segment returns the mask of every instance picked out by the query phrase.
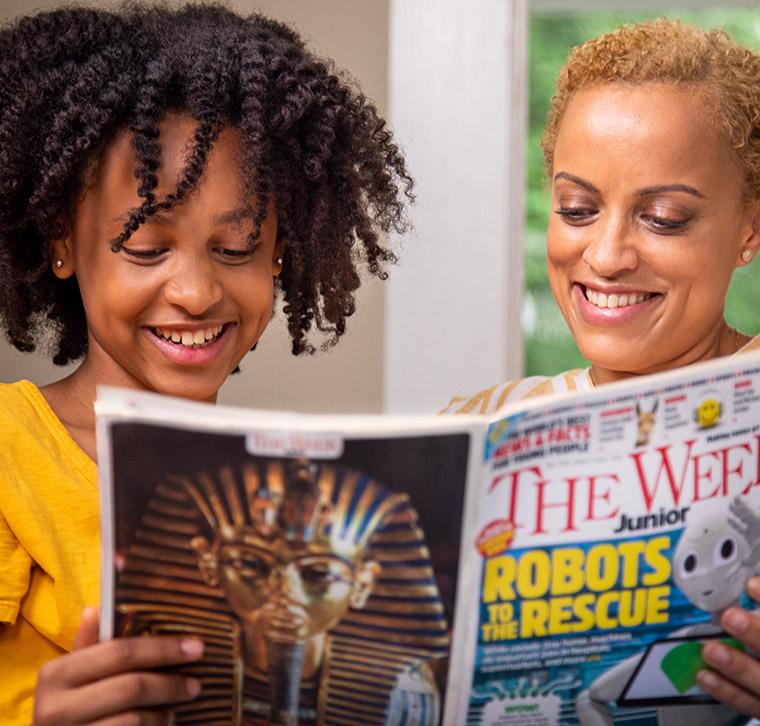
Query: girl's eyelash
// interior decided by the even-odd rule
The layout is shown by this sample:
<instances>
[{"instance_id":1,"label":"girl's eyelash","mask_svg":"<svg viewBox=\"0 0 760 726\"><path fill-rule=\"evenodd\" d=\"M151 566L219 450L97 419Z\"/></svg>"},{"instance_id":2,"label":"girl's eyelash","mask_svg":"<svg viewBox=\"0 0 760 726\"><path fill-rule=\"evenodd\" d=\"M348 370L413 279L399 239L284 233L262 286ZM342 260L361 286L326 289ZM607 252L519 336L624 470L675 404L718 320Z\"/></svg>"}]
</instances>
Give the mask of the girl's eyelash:
<instances>
[{"instance_id":1,"label":"girl's eyelash","mask_svg":"<svg viewBox=\"0 0 760 726\"><path fill-rule=\"evenodd\" d=\"M141 250L130 248L124 245L120 249L125 253L131 256L143 259L153 259L159 257L166 251L165 248L154 248L146 250Z\"/></svg>"}]
</instances>

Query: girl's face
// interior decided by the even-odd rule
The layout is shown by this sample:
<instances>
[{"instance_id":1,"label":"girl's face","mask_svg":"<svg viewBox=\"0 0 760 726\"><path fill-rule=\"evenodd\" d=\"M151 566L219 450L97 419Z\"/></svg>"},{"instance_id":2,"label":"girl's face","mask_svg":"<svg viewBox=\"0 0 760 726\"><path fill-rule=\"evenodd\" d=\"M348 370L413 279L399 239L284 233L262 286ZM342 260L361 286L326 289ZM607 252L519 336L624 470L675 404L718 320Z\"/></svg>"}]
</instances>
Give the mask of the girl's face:
<instances>
[{"instance_id":1,"label":"girl's face","mask_svg":"<svg viewBox=\"0 0 760 726\"><path fill-rule=\"evenodd\" d=\"M756 252L758 244L753 209L743 204L744 180L727 142L702 109L703 101L692 89L656 84L633 86L608 84L579 91L569 102L558 132L552 175L552 213L547 235L547 264L552 290L579 347L601 380L671 368L718 355L721 336L727 334L722 314L728 283L745 247Z\"/></svg>"},{"instance_id":2,"label":"girl's face","mask_svg":"<svg viewBox=\"0 0 760 726\"><path fill-rule=\"evenodd\" d=\"M136 192L135 161L129 132L121 132L89 172L86 187L75 209L69 239L54 243L54 254L62 250L65 263L61 273L76 275L84 304L88 328L89 351L82 368L93 372L97 383L120 385L200 400L213 400L219 388L261 335L271 316L273 301L273 277L279 274L276 215L271 209L254 251L247 251L248 236L252 231L251 215L241 208L242 184L239 173L240 138L236 128L227 128L212 148L203 178L184 204L149 218L117 254L111 251L110 242L120 234L129 211L142 203ZM169 115L160 126L162 152L157 199L173 191L184 165L184 156L195 131L196 122L184 115Z\"/></svg>"}]
</instances>

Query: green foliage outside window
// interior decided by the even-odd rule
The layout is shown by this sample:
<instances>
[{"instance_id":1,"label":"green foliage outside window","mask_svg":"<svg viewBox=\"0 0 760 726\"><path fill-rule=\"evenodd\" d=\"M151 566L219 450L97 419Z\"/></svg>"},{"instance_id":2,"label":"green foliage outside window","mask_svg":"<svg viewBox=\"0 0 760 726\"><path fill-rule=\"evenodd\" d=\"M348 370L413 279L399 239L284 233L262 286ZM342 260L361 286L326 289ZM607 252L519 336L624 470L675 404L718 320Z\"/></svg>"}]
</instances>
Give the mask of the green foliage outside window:
<instances>
[{"instance_id":1,"label":"green foliage outside window","mask_svg":"<svg viewBox=\"0 0 760 726\"><path fill-rule=\"evenodd\" d=\"M610 31L624 23L632 23L659 16L673 17L704 28L721 28L742 45L760 50L760 10L727 8L705 10L675 11L652 14L643 12L570 12L546 14L536 13L531 17L529 38L530 68L529 134L527 151L528 183L526 204L525 299L523 318L526 375L551 375L569 368L587 365L577 349L550 291L546 274L545 231L550 212L550 194L544 170L540 139L557 75L571 49L588 39ZM726 301L726 318L730 324L749 334L760 334L760 262L756 261L735 273Z\"/></svg>"}]
</instances>

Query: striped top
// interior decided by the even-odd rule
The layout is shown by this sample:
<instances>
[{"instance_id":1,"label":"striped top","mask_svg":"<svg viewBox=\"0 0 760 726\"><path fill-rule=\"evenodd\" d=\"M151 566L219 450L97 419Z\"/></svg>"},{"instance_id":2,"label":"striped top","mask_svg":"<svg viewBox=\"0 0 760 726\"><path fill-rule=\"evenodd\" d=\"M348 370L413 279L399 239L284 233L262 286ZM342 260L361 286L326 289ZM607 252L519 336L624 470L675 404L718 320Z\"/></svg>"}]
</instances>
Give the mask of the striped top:
<instances>
[{"instance_id":1,"label":"striped top","mask_svg":"<svg viewBox=\"0 0 760 726\"><path fill-rule=\"evenodd\" d=\"M589 368L565 371L552 377L532 376L495 385L470 396L454 396L440 414L478 414L485 415L493 413L511 403L539 396L574 391L585 391L593 387ZM736 353L741 353L760 349L760 335L753 338Z\"/></svg>"}]
</instances>

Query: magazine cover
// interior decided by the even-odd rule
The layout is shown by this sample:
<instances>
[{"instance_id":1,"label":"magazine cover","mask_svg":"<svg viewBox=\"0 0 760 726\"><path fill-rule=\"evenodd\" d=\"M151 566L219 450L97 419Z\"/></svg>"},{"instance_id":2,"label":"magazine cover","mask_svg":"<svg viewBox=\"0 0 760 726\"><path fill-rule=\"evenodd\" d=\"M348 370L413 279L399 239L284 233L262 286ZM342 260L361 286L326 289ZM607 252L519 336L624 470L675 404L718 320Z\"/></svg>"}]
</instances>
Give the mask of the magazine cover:
<instances>
[{"instance_id":1,"label":"magazine cover","mask_svg":"<svg viewBox=\"0 0 760 726\"><path fill-rule=\"evenodd\" d=\"M693 726L750 722L711 700L697 687L696 674L706 666L700 655L706 638L718 638L739 649L743 645L720 631L719 613L736 603L751 606L743 592L748 578L760 573L760 357L747 355L532 404L490 424L484 448L476 527L464 548L480 582L479 597L460 604L475 623L474 652L466 667L470 684L467 712L458 723L521 726L599 726L611 724Z\"/></svg>"},{"instance_id":2,"label":"magazine cover","mask_svg":"<svg viewBox=\"0 0 760 726\"><path fill-rule=\"evenodd\" d=\"M97 407L103 517L102 637L163 633L196 635L205 641L204 659L182 671L202 680L202 695L176 709L175 723L232 724L439 724L443 712L455 607L465 487L474 449L465 422L429 419L391 431L387 419L356 418L342 430L340 420L257 413L187 403L134 392L101 390Z\"/></svg>"}]
</instances>

